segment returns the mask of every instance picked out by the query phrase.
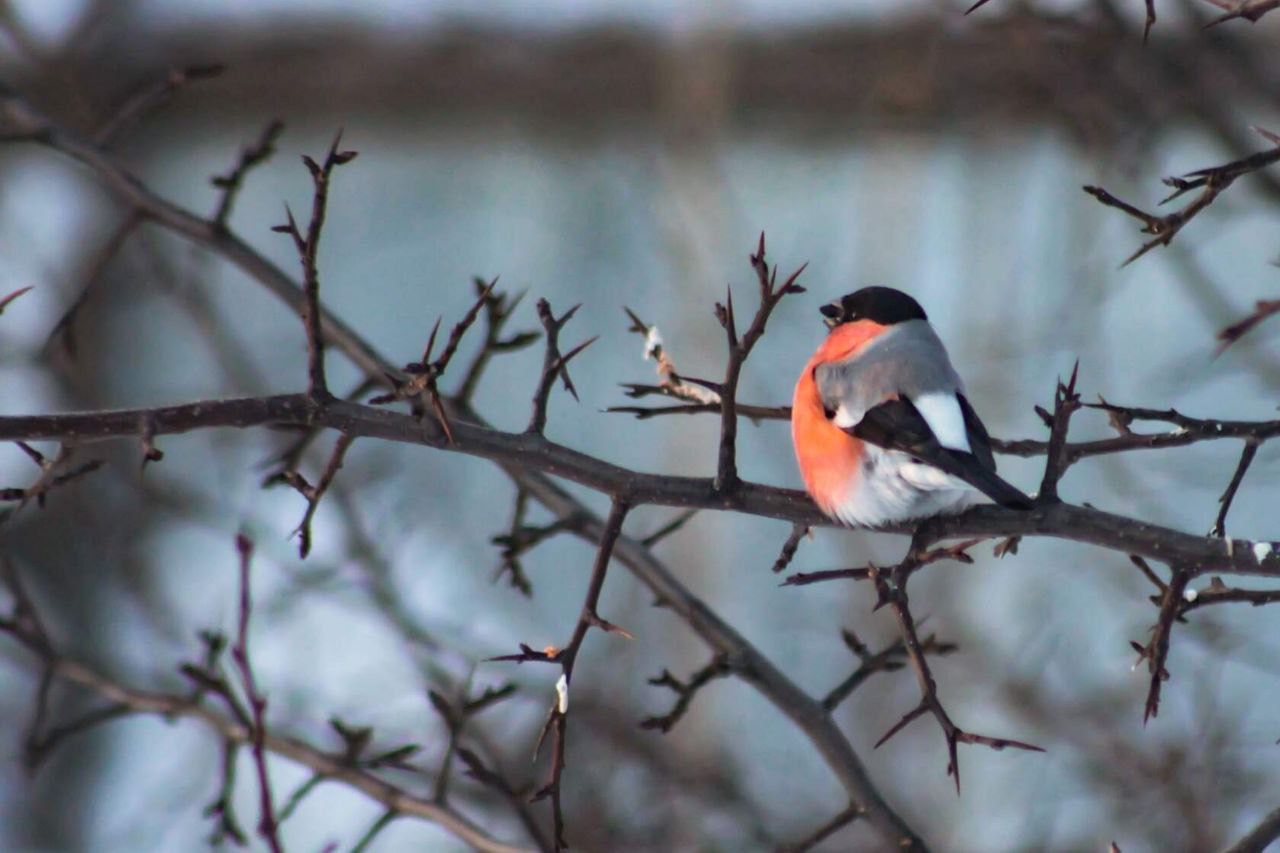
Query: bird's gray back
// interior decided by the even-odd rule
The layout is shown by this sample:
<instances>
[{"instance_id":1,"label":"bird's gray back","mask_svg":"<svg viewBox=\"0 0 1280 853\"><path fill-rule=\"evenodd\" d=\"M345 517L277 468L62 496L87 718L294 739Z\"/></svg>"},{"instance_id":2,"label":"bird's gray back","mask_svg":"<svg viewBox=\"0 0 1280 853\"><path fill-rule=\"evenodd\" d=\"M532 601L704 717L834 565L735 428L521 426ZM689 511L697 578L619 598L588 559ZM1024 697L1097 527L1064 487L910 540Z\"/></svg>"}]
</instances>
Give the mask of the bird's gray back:
<instances>
[{"instance_id":1,"label":"bird's gray back","mask_svg":"<svg viewBox=\"0 0 1280 853\"><path fill-rule=\"evenodd\" d=\"M963 393L963 387L942 343L926 320L912 320L896 324L845 361L822 364L816 368L814 379L824 404L833 411L843 407L845 416L856 423L867 410L894 396L904 396L914 400L931 393Z\"/></svg>"}]
</instances>

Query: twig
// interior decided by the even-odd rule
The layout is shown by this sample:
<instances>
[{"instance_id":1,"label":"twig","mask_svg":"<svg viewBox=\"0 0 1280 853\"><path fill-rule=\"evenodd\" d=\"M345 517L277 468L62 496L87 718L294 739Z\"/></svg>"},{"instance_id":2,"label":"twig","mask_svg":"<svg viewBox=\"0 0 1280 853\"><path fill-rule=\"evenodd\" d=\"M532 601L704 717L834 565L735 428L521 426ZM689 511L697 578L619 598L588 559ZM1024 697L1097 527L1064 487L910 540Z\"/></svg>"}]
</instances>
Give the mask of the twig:
<instances>
[{"instance_id":1,"label":"twig","mask_svg":"<svg viewBox=\"0 0 1280 853\"><path fill-rule=\"evenodd\" d=\"M862 809L854 803L849 806L808 836L800 841L778 847L778 853L805 853L843 828L849 825L862 816Z\"/></svg>"},{"instance_id":2,"label":"twig","mask_svg":"<svg viewBox=\"0 0 1280 853\"><path fill-rule=\"evenodd\" d=\"M72 444L63 442L56 457L50 459L24 441L17 439L16 444L40 469L40 476L30 486L0 488L0 502L15 502L19 505L13 512L21 511L33 498L40 509L45 507L48 493L53 490L97 470L104 464L102 460L92 459L68 470L63 470L73 455ZM9 515L0 515L0 523L7 519Z\"/></svg>"},{"instance_id":3,"label":"twig","mask_svg":"<svg viewBox=\"0 0 1280 853\"><path fill-rule=\"evenodd\" d=\"M1132 646L1139 656L1138 663L1146 660L1151 679L1144 711L1144 724L1152 717L1157 716L1162 683L1170 677L1166 665L1173 624L1179 617L1186 603L1184 595L1191 577L1189 572L1175 565L1171 567L1171 577L1163 592L1157 623L1152 630L1152 637L1146 647L1134 642Z\"/></svg>"},{"instance_id":4,"label":"twig","mask_svg":"<svg viewBox=\"0 0 1280 853\"><path fill-rule=\"evenodd\" d=\"M463 379L454 395L454 399L463 404L469 404L491 358L496 354L514 352L529 346L539 338L539 333L532 331L517 332L505 338L501 337L503 329L523 299L524 292L518 293L512 297L507 294L492 291L496 278L489 282L477 277L472 280L478 294L489 294L484 297L485 338L482 346L465 372Z\"/></svg>"},{"instance_id":5,"label":"twig","mask_svg":"<svg viewBox=\"0 0 1280 853\"><path fill-rule=\"evenodd\" d=\"M1069 380L1065 385L1059 380L1055 392L1054 407L1050 422L1050 436L1047 449L1045 469L1036 502L1041 504L1058 502L1058 484L1070 463L1067 454L1067 435L1072 414L1081 407L1080 397L1076 392L1079 364L1078 360L1074 366Z\"/></svg>"},{"instance_id":6,"label":"twig","mask_svg":"<svg viewBox=\"0 0 1280 853\"><path fill-rule=\"evenodd\" d=\"M311 524L321 500L331 485L338 471L342 466L346 454L356 437L348 434L339 434L331 453L330 458L318 482L313 486L297 470L286 470L279 475L281 480L287 483L302 495L307 502L307 507L300 522L293 532L299 539L299 557L306 560L310 552L312 543Z\"/></svg>"},{"instance_id":7,"label":"twig","mask_svg":"<svg viewBox=\"0 0 1280 853\"><path fill-rule=\"evenodd\" d=\"M1247 603L1254 607L1263 606L1280 602L1280 589L1269 589L1265 590L1228 587L1215 575L1208 587L1198 590L1185 589L1183 595L1183 602L1179 607L1179 616L1196 609L1207 606L1229 603Z\"/></svg>"},{"instance_id":8,"label":"twig","mask_svg":"<svg viewBox=\"0 0 1280 853\"><path fill-rule=\"evenodd\" d=\"M19 297L32 290L35 287L30 285L29 286L21 287L11 292L2 298L0 298L0 314L2 314L7 307Z\"/></svg>"},{"instance_id":9,"label":"twig","mask_svg":"<svg viewBox=\"0 0 1280 853\"><path fill-rule=\"evenodd\" d=\"M772 567L772 571L776 574L786 570L797 552L801 540L810 533L810 525L794 523L790 534L784 542L777 559Z\"/></svg>"},{"instance_id":10,"label":"twig","mask_svg":"<svg viewBox=\"0 0 1280 853\"><path fill-rule=\"evenodd\" d=\"M559 334L564 325L570 320L581 306L576 304L557 319L554 315L547 299L538 299L537 312L544 328L546 341L542 373L533 398L533 410L526 433L542 435L546 427L548 399L557 376L561 379L565 389L577 400L578 396L567 369L568 362L597 340L599 336L593 336L562 355L559 348Z\"/></svg>"},{"instance_id":11,"label":"twig","mask_svg":"<svg viewBox=\"0 0 1280 853\"><path fill-rule=\"evenodd\" d=\"M912 548L899 566L909 573L913 573L920 568L944 560L952 560L965 564L971 564L975 561L967 552L972 547L984 541L987 537L979 537L966 540L947 547L941 547L930 550ZM869 564L861 567L820 571L794 574L783 581L781 586L804 586L827 581L844 579L861 580L875 580L885 569Z\"/></svg>"},{"instance_id":12,"label":"twig","mask_svg":"<svg viewBox=\"0 0 1280 853\"><path fill-rule=\"evenodd\" d=\"M1280 0L1206 0L1211 4L1227 11L1222 15L1205 24L1206 29L1234 19L1245 19L1254 24L1267 13L1280 7Z\"/></svg>"},{"instance_id":13,"label":"twig","mask_svg":"<svg viewBox=\"0 0 1280 853\"><path fill-rule=\"evenodd\" d=\"M829 712L833 711L860 686L876 673L896 671L904 667L903 661L907 656L905 645L901 639L878 652L871 652L857 637L852 630L846 629L841 633L846 645L859 659L860 664L856 670L830 691L822 701L823 708ZM921 643L923 653L944 656L952 653L959 648L953 643L939 641L933 634Z\"/></svg>"},{"instance_id":14,"label":"twig","mask_svg":"<svg viewBox=\"0 0 1280 853\"><path fill-rule=\"evenodd\" d=\"M1280 838L1280 806L1269 813L1254 827L1238 841L1225 851L1225 853L1263 853L1276 839Z\"/></svg>"},{"instance_id":15,"label":"twig","mask_svg":"<svg viewBox=\"0 0 1280 853\"><path fill-rule=\"evenodd\" d=\"M282 853L266 762L266 726L264 716L267 702L258 689L250 663L248 643L248 627L251 611L250 568L253 546L249 539L241 533L236 540L240 563L239 578L240 588L238 628L235 642L230 651L238 670L246 699L249 705L252 724L250 738L259 791L260 815L258 831L273 853Z\"/></svg>"},{"instance_id":16,"label":"twig","mask_svg":"<svg viewBox=\"0 0 1280 853\"><path fill-rule=\"evenodd\" d=\"M960 775L958 763L958 744L962 743L986 746L996 750L1011 748L1041 752L1042 748L1025 742L970 733L962 729L953 722L941 702L935 681L926 657L924 646L919 639L915 622L910 610L907 588L907 582L911 573L920 567L912 559L911 554L923 549L914 539L907 558L897 566L875 573L872 578L877 586L880 602L877 606L888 604L897 617L907 655L916 673L921 695L920 703L908 712L877 741L875 747L881 746L911 722L928 712L933 716L943 731L948 753L947 775L954 777L957 794L960 794Z\"/></svg>"},{"instance_id":17,"label":"twig","mask_svg":"<svg viewBox=\"0 0 1280 853\"><path fill-rule=\"evenodd\" d=\"M815 526L831 526L832 522L801 491L745 483L732 495L715 494L711 479L653 474L623 468L525 433L505 433L475 423L476 412L465 410L467 421L454 424L456 444L450 445L442 434L430 434L415 417L341 401L319 407L304 393L270 397L211 400L153 409L29 416L0 416L0 441L18 438L57 439L80 444L116 437L136 440L138 419L148 413L155 421L157 436L203 428L268 426L326 427L357 436L436 447L492 460L520 476L518 482L559 516L582 512L588 520L584 531L599 531L599 521L581 502L567 499L564 490L545 478L548 473L603 493L622 495L629 503L732 511ZM957 515L931 519L926 527L930 542L967 537L1049 536L1194 567L1194 574L1280 575L1280 552L1259 559L1237 547L1229 551L1222 541L1090 508L1061 503L1028 513L981 506ZM1280 422L1204 422L1204 435L1175 434L1170 440L1183 444L1220 437L1273 436L1280 433ZM914 532L913 525L903 524L883 528L903 535ZM1092 443L1066 446L1075 454Z\"/></svg>"},{"instance_id":18,"label":"twig","mask_svg":"<svg viewBox=\"0 0 1280 853\"><path fill-rule=\"evenodd\" d=\"M698 690L715 680L727 677L735 671L728 654L719 653L705 666L695 672L686 680L677 679L669 670L664 669L660 675L647 681L651 685L668 688L676 694L676 700L670 711L663 715L646 717L640 723L641 728L658 730L664 734L668 733L685 714Z\"/></svg>"},{"instance_id":19,"label":"twig","mask_svg":"<svg viewBox=\"0 0 1280 853\"><path fill-rule=\"evenodd\" d=\"M1163 182L1175 191L1160 203L1168 202L1193 189L1202 188L1202 192L1181 209L1161 217L1148 213L1116 197L1101 187L1085 186L1084 191L1106 206L1115 208L1144 223L1143 233L1154 235L1153 239L1145 243L1124 261L1122 266L1126 266L1157 246L1167 246L1188 222L1207 207L1240 176L1266 168L1280 160L1280 145L1275 148L1261 152L1221 165L1193 171L1179 177L1166 177Z\"/></svg>"},{"instance_id":20,"label":"twig","mask_svg":"<svg viewBox=\"0 0 1280 853\"><path fill-rule=\"evenodd\" d=\"M400 400L412 399L414 414L421 417L424 410L420 401L424 396L430 402L434 414L449 441L453 442L453 430L438 389L438 381L448 367L463 337L476 320L482 308L488 304L497 282L496 278L480 289L477 299L459 322L455 324L441 353L435 360L431 359L442 318L437 318L420 361L407 364L404 369L410 378L406 383L389 374L386 378L393 386L393 392L375 397L369 401L374 405L382 405Z\"/></svg>"},{"instance_id":21,"label":"twig","mask_svg":"<svg viewBox=\"0 0 1280 853\"><path fill-rule=\"evenodd\" d=\"M351 853L364 853L380 832L392 823L400 815L395 809L388 809L374 822L351 849Z\"/></svg>"},{"instance_id":22,"label":"twig","mask_svg":"<svg viewBox=\"0 0 1280 853\"><path fill-rule=\"evenodd\" d=\"M225 229L236 198L248 173L256 166L266 162L275 152L275 145L284 129L284 123L275 118L264 128L256 142L242 149L236 164L227 174L214 176L210 180L213 186L222 191L219 202L212 219L215 227Z\"/></svg>"},{"instance_id":23,"label":"twig","mask_svg":"<svg viewBox=\"0 0 1280 853\"><path fill-rule=\"evenodd\" d=\"M1259 441L1252 439L1246 439L1242 451L1241 456L1230 481L1225 491L1219 499L1220 509L1214 524L1210 531L1210 535L1222 538L1226 536L1225 524L1227 515L1240 485L1257 452L1259 445Z\"/></svg>"},{"instance_id":24,"label":"twig","mask_svg":"<svg viewBox=\"0 0 1280 853\"><path fill-rule=\"evenodd\" d=\"M241 847L248 843L248 838L240 824L234 808L234 795L236 767L240 743L232 738L224 738L222 742L220 775L221 783L217 796L204 808L203 817L216 819L216 824L208 839L210 845L221 845L228 837Z\"/></svg>"},{"instance_id":25,"label":"twig","mask_svg":"<svg viewBox=\"0 0 1280 853\"><path fill-rule=\"evenodd\" d=\"M490 542L501 547L501 563L494 579L509 573L511 585L528 598L532 593L531 584L518 558L543 542L561 533L568 532L584 523L585 519L573 516L562 517L547 525L541 526L531 526L523 523L528 498L527 493L518 490L516 498L511 527L508 533L492 536Z\"/></svg>"},{"instance_id":26,"label":"twig","mask_svg":"<svg viewBox=\"0 0 1280 853\"><path fill-rule=\"evenodd\" d=\"M680 513L669 522L640 541L647 548L651 548L681 529L697 514L698 509L691 509Z\"/></svg>"},{"instance_id":27,"label":"twig","mask_svg":"<svg viewBox=\"0 0 1280 853\"><path fill-rule=\"evenodd\" d=\"M93 136L93 141L96 145L105 147L118 138L121 131L147 113L165 103L179 90L190 82L213 78L220 75L226 68L221 64L197 65L171 69L163 79L146 85L127 98L119 109L100 126Z\"/></svg>"},{"instance_id":28,"label":"twig","mask_svg":"<svg viewBox=\"0 0 1280 853\"><path fill-rule=\"evenodd\" d=\"M721 418L721 434L715 483L718 492L733 492L740 484L736 463L736 445L737 423L736 393L742 367L755 344L765 331L768 319L782 298L789 294L804 293L804 288L795 283L808 265L804 263L786 279L781 287L777 287L777 267L769 268L765 252L765 237L763 231L759 239L757 251L748 258L757 278L760 294L759 306L747 331L739 338L734 311L731 288L727 290L725 304L717 303L715 309L716 317L725 331L728 345L728 354L725 376L720 392Z\"/></svg>"},{"instance_id":29,"label":"twig","mask_svg":"<svg viewBox=\"0 0 1280 853\"><path fill-rule=\"evenodd\" d=\"M1258 300L1252 313L1238 321L1220 330L1216 335L1219 345L1217 350L1219 354L1236 342L1256 326L1268 318L1280 312L1280 299L1275 300Z\"/></svg>"},{"instance_id":30,"label":"twig","mask_svg":"<svg viewBox=\"0 0 1280 853\"><path fill-rule=\"evenodd\" d=\"M317 259L320 239L326 215L330 179L334 169L351 161L357 156L357 152L348 150L338 151L342 135L340 130L335 136L323 164L317 164L309 155L303 155L302 159L311 175L314 189L311 215L306 235L303 235L290 209L286 206L287 223L272 228L275 232L287 234L292 238L302 266L304 299L302 316L308 344L308 392L318 402L325 402L331 399L325 375L323 355L324 342L321 327L321 312L319 300L319 273Z\"/></svg>"},{"instance_id":31,"label":"twig","mask_svg":"<svg viewBox=\"0 0 1280 853\"><path fill-rule=\"evenodd\" d=\"M539 748L549 732L553 737L552 762L548 781L532 797L531 802L550 797L552 804L555 849L559 851L566 847L561 796L561 779L564 767L564 753L570 689L575 662L587 634L592 627L630 637L627 632L598 615L598 604L613 551L630 508L626 502L615 499L602 531L595 561L578 622L569 643L562 649L550 648L540 653L521 643L521 654L502 656L490 659L497 661L538 661L559 663L562 674L557 686L558 698L552 705L539 739Z\"/></svg>"}]
</instances>

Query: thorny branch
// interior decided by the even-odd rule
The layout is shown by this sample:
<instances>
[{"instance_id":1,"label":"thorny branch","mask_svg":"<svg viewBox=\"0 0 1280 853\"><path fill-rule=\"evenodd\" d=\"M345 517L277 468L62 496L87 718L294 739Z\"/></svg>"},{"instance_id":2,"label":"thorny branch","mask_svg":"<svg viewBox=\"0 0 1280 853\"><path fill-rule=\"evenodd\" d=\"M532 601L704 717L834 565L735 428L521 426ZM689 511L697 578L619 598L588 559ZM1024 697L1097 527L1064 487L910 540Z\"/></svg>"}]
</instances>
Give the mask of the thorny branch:
<instances>
[{"instance_id":1,"label":"thorny branch","mask_svg":"<svg viewBox=\"0 0 1280 853\"><path fill-rule=\"evenodd\" d=\"M877 749L913 721L926 713L933 715L943 732L948 753L947 775L954 777L957 794L960 794L960 774L958 762L958 745L962 743L987 746L995 750L1014 748L1029 751L1043 752L1043 748L1022 741L976 734L963 730L953 722L939 698L937 685L927 660L925 647L919 638L916 624L910 609L907 588L908 578L922 565L912 556L923 549L914 540L907 557L896 566L882 570L873 570L870 578L876 586L879 600L877 607L887 604L893 611L899 624L907 656L915 671L921 694L920 704L908 712L876 742Z\"/></svg>"},{"instance_id":2,"label":"thorny branch","mask_svg":"<svg viewBox=\"0 0 1280 853\"><path fill-rule=\"evenodd\" d=\"M292 469L281 472L279 479L291 486L307 500L307 506L302 519L293 532L299 539L299 555L303 560L309 555L312 543L311 524L320 502L332 483L338 471L342 466L345 456L356 437L346 434L340 434L334 445L329 461L318 482L314 485L310 484L302 474Z\"/></svg>"},{"instance_id":3,"label":"thorny branch","mask_svg":"<svg viewBox=\"0 0 1280 853\"><path fill-rule=\"evenodd\" d=\"M135 437L138 416L153 419L156 434L217 425L287 424L336 428L345 436L366 435L444 447L455 442L444 419L439 433L419 430L414 438L393 413L382 419L369 414L366 407L327 400L320 352L321 334L347 352L357 364L372 374L383 372L396 382L400 378L369 346L333 318L324 316L318 300L318 280L308 278L306 254L303 250L304 285L301 289L229 234L220 234L209 220L201 220L158 199L107 156L50 123L4 92L3 110L20 124L33 128L28 137L67 152L100 171L112 189L149 216L205 244L242 266L290 305L303 305L309 339L309 394L234 401L221 401L137 412L3 419L0 430L30 428L53 430L48 437L70 437L65 430L84 430L91 439L116 434L115 415L131 415ZM797 494L738 482L732 451L732 434L721 442L721 463L716 483L721 493L710 497L704 481L639 474L619 469L546 441L541 435L545 420L546 397L558 373L572 390L562 367L581 348L561 357L546 320L562 324L568 317L554 318L548 307L543 318L548 331L547 355L528 436L512 436L487 429L462 402L436 398L441 409L453 408L470 416L459 426L458 450L498 461L535 497L563 517L574 505L542 477L543 472L567 477L613 494L615 512L642 503L741 510L806 524L822 523L807 500ZM1089 509L1056 504L1018 515L986 508L916 530L912 553L938 540L971 533L983 536L1057 535L1168 560L1171 548L1205 559L1188 561L1187 577L1213 571L1269 575L1277 572L1275 556L1250 543L1215 542L1147 525L1127 530L1128 520ZM882 832L905 840L909 846L920 846L908 828L880 801L846 742L824 722L807 716L814 700L802 694L751 647L698 602L667 576L642 546L621 535L621 517L609 544L657 593L660 599L678 612L715 647L744 656L744 672L817 743L865 814ZM956 741L1035 748L1024 744L969 735L950 724L940 704L929 706L926 684L937 694L923 657L926 643L919 641L906 602L905 582L914 568L906 569L904 560L887 580L880 572L871 573L889 604L900 599L901 609L894 605L904 632L903 645L922 685L923 703L885 737L924 712L932 711L947 735L957 787ZM1045 453L1062 460L1053 484L1067 466L1083 456L1145 447L1170 446L1223 437L1223 422L1201 421L1194 427L1179 425L1177 432L1151 436L1122 431L1123 442L1069 444L1064 423L1061 441L1038 447L1032 442L1010 452ZM567 707L568 677L574 655L559 660L565 673L565 699L554 706L547 725L557 733L552 781L542 792L553 797L557 845L564 843L558 795L559 771L563 768L564 712L554 717L562 704ZM1216 590L1213 584L1202 594L1205 601L1248 601L1257 604L1270 602L1268 591ZM737 375L731 368L722 387L715 392L723 399L707 408L721 413L723 424L733 421ZM731 301L721 312L732 352L743 351L737 369L749 350L756 322L741 341L736 340ZM782 292L769 293L777 276L763 263L763 238L758 253L752 257L765 296L781 296L795 279L785 282ZM605 546L610 527L605 525L591 581L597 599L608 561ZM614 628L596 615L594 602L575 631L574 656L588 627ZM1233 426L1260 442L1275 435L1275 421ZM1174 184L1178 194L1203 185L1206 192L1217 177L1192 173ZM590 514L572 532L586 536L600 527ZM522 654L511 659L552 660L551 652L536 653L524 646ZM1175 598L1174 615L1196 603L1184 592ZM1123 410L1103 404L1113 414L1143 420L1142 409ZM314 247L316 241L301 236L290 215L290 233ZM239 721L246 734L239 742L252 742L250 727ZM389 805L387 815L405 813L407 809ZM756 313L760 335L764 325L762 296L762 312ZM535 427L541 397L542 423ZM1157 676L1163 665L1151 656Z\"/></svg>"},{"instance_id":4,"label":"thorny branch","mask_svg":"<svg viewBox=\"0 0 1280 853\"><path fill-rule=\"evenodd\" d=\"M658 730L665 734L684 716L698 690L715 680L733 675L734 667L728 655L720 653L713 658L710 663L695 672L686 680L682 680L671 674L669 670L664 669L659 676L649 679L649 684L668 688L676 694L676 700L670 711L665 715L645 717L640 724L642 728Z\"/></svg>"},{"instance_id":5,"label":"thorny branch","mask_svg":"<svg viewBox=\"0 0 1280 853\"><path fill-rule=\"evenodd\" d=\"M275 152L275 145L284 129L284 124L278 120L272 120L263 130L256 142L241 150L237 163L227 174L214 176L210 179L213 186L221 190L221 196L212 220L215 225L225 229L236 198L248 173L255 167L267 161Z\"/></svg>"},{"instance_id":6,"label":"thorny branch","mask_svg":"<svg viewBox=\"0 0 1280 853\"><path fill-rule=\"evenodd\" d=\"M224 790L208 811L219 818L222 832L233 838L244 838L229 810L236 750L244 746L252 747L258 733L242 707L226 716L203 703L204 689L187 695L148 691L127 686L58 651L11 561L0 562L3 584L13 602L10 614L0 617L0 633L7 634L36 657L51 681L77 686L105 701L103 708L78 722L47 730L60 733L58 740L96 725L128 715L155 715L167 720L192 719L200 721L224 741ZM261 741L263 750L301 765L326 780L347 786L398 812L432 821L477 849L494 853L527 853L526 848L495 839L454 808L418 796L372 773L373 762L354 763L345 754L335 755L302 741L263 729ZM224 641L213 635L206 635L207 655L203 665L185 665L183 673L208 687L226 690L228 697L233 695L216 668L216 658ZM40 742L46 749L54 745L46 734Z\"/></svg>"},{"instance_id":7,"label":"thorny branch","mask_svg":"<svg viewBox=\"0 0 1280 853\"><path fill-rule=\"evenodd\" d=\"M536 306L539 318L545 330L545 349L543 370L533 398L533 410L526 433L541 435L545 430L549 397L557 377L561 379L565 389L578 401L578 396L567 369L568 363L599 338L594 336L582 342L567 353L562 354L559 347L559 333L581 306L576 304L557 319L547 299L539 299Z\"/></svg>"},{"instance_id":8,"label":"thorny branch","mask_svg":"<svg viewBox=\"0 0 1280 853\"><path fill-rule=\"evenodd\" d=\"M748 329L739 337L734 310L731 287L726 289L726 301L715 305L715 314L727 337L728 355L724 381L719 389L721 416L721 432L716 481L717 491L733 492L740 483L736 463L737 408L736 395L742 367L755 344L764 333L769 317L784 296L806 292L796 282L807 266L803 264L784 281L781 287L777 286L777 266L770 268L765 253L765 237L762 231L756 252L750 256L750 263L757 276L760 294L758 308Z\"/></svg>"},{"instance_id":9,"label":"thorny branch","mask_svg":"<svg viewBox=\"0 0 1280 853\"><path fill-rule=\"evenodd\" d=\"M1128 265L1157 246L1167 246L1185 225L1208 206L1240 176L1269 167L1280 160L1280 146L1218 166L1209 167L1188 173L1180 177L1170 176L1162 181L1174 191L1159 203L1165 204L1194 189L1201 189L1200 193L1181 209L1163 216L1148 213L1137 207L1116 197L1102 187L1086 185L1083 189L1104 205L1115 208L1144 223L1142 233L1155 235L1125 260L1121 266Z\"/></svg>"},{"instance_id":10,"label":"thorny branch","mask_svg":"<svg viewBox=\"0 0 1280 853\"><path fill-rule=\"evenodd\" d=\"M860 686L876 673L897 671L905 665L901 662L907 655L905 644L901 639L877 652L872 652L851 629L843 629L842 635L845 645L860 661L858 668L829 692L822 702L823 707L829 712L834 710ZM954 652L959 648L955 644L938 640L933 634L923 640L921 647L922 653L944 656Z\"/></svg>"},{"instance_id":11,"label":"thorny branch","mask_svg":"<svg viewBox=\"0 0 1280 853\"><path fill-rule=\"evenodd\" d=\"M862 805L867 821L890 842L905 849L926 849L919 837L886 802L844 734L820 712L819 705L702 600L693 595L643 544L621 535L615 548L618 558L711 648L737 655L752 674L749 685L760 692L805 735L853 799ZM12 92L0 86L0 113L15 131L8 138L30 140L75 158L98 174L109 191L128 208L222 256L292 309L301 313L306 299L303 287L236 236L159 197L107 153L50 120ZM598 534L602 522L580 501L548 477L545 465L528 465L529 460L580 459L580 455L544 442L545 454L536 447L491 456L516 483L556 515L584 515L589 522L574 533L585 538ZM320 407L304 396L255 401L245 410L242 401L212 408L212 422L243 425L284 421L313 428L317 414L333 410L333 405ZM342 350L360 370L373 379L403 378L392 364L344 322L321 309L322 330L329 344ZM804 496L779 490L780 500L765 498L775 511L817 521L821 518ZM456 414L486 432L484 420L461 399L446 402ZM190 428L196 428L206 407L178 407L174 414ZM691 479L692 490L678 505L693 506L706 503L707 487ZM401 439L427 443L415 419L406 419ZM717 508L748 507L752 502L737 496L716 501ZM614 491L626 491L634 473L618 470ZM386 422L374 430L387 439ZM289 412L304 418L292 421Z\"/></svg>"},{"instance_id":12,"label":"thorny branch","mask_svg":"<svg viewBox=\"0 0 1280 853\"><path fill-rule=\"evenodd\" d=\"M248 643L248 628L252 608L250 589L250 567L253 545L244 534L237 536L236 543L240 561L239 578L240 589L238 626L235 643L231 646L231 655L239 673L242 686L248 704L251 723L250 740L259 789L260 816L258 831L273 853L281 853L281 846L266 761L265 739L267 731L265 720L266 701L259 690L250 661Z\"/></svg>"},{"instance_id":13,"label":"thorny branch","mask_svg":"<svg viewBox=\"0 0 1280 853\"><path fill-rule=\"evenodd\" d=\"M302 267L304 300L302 317L308 343L308 392L320 402L331 398L325 375L319 294L318 250L327 210L329 185L333 170L337 167L348 163L358 155L355 151L339 151L341 131L335 137L322 165L317 163L308 155L303 155L303 162L310 173L314 188L311 216L305 236L301 231L290 209L286 204L286 224L276 226L271 230L289 235L293 241ZM225 223L214 220L214 227L225 230Z\"/></svg>"},{"instance_id":14,"label":"thorny branch","mask_svg":"<svg viewBox=\"0 0 1280 853\"><path fill-rule=\"evenodd\" d=\"M575 662L588 632L592 627L631 638L628 632L600 616L598 612L599 601L610 561L630 506L624 501L615 498L603 529L580 616L570 641L564 648L549 647L540 653L523 644L519 654L494 657L492 661L539 661L559 664L562 673L556 685L557 698L551 708L539 739L539 749L548 732L553 736L551 769L548 782L532 796L534 801L549 797L552 803L555 849L560 851L566 847L561 796L561 779L565 763L566 730L569 707L569 694ZM550 360L547 370L554 372ZM549 350L555 345L548 343Z\"/></svg>"},{"instance_id":15,"label":"thorny branch","mask_svg":"<svg viewBox=\"0 0 1280 853\"><path fill-rule=\"evenodd\" d=\"M1254 311L1240 320L1218 331L1217 338L1220 342L1218 352L1220 353L1237 341L1259 324L1270 317L1280 312L1280 299L1275 300L1258 300L1255 304Z\"/></svg>"}]
</instances>

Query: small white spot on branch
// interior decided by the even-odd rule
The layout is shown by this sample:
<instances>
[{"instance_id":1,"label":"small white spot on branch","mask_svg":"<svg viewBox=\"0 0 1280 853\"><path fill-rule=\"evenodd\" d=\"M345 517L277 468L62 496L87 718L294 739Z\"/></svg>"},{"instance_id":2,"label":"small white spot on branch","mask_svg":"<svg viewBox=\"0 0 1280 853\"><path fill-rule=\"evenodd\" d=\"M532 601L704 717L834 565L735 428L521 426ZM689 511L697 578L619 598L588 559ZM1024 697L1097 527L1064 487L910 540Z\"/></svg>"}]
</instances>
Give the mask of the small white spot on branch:
<instances>
[{"instance_id":1,"label":"small white spot on branch","mask_svg":"<svg viewBox=\"0 0 1280 853\"><path fill-rule=\"evenodd\" d=\"M649 327L645 336L643 355L645 360L651 360L660 357L660 353L664 346L664 341L658 328L654 325Z\"/></svg>"},{"instance_id":2,"label":"small white spot on branch","mask_svg":"<svg viewBox=\"0 0 1280 853\"><path fill-rule=\"evenodd\" d=\"M1273 549L1272 544L1265 542L1259 542L1254 544L1253 549L1253 553L1257 562L1262 563L1271 553Z\"/></svg>"},{"instance_id":3,"label":"small white spot on branch","mask_svg":"<svg viewBox=\"0 0 1280 853\"><path fill-rule=\"evenodd\" d=\"M1190 603L1197 600L1199 593L1194 589L1188 587L1184 592L1183 596L1185 601Z\"/></svg>"},{"instance_id":4,"label":"small white spot on branch","mask_svg":"<svg viewBox=\"0 0 1280 853\"><path fill-rule=\"evenodd\" d=\"M569 687L566 675L562 673L556 683L555 687L557 695L557 707L560 714L567 714L569 706Z\"/></svg>"}]
</instances>

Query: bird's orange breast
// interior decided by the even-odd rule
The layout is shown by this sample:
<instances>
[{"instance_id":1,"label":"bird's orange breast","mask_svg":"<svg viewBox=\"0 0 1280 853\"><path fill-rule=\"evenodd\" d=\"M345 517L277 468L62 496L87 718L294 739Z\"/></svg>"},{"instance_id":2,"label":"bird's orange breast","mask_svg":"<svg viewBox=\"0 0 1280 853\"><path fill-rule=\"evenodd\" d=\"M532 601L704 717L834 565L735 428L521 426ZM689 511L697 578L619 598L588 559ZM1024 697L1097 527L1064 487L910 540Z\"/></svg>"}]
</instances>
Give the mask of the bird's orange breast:
<instances>
[{"instance_id":1,"label":"bird's orange breast","mask_svg":"<svg viewBox=\"0 0 1280 853\"><path fill-rule=\"evenodd\" d=\"M827 416L814 377L815 368L820 364L839 361L851 356L885 330L885 326L865 320L838 325L820 346L806 365L796 384L792 405L792 438L800 471L808 492L823 511L833 515L837 506L844 502L859 475L863 443L836 426Z\"/></svg>"}]
</instances>

